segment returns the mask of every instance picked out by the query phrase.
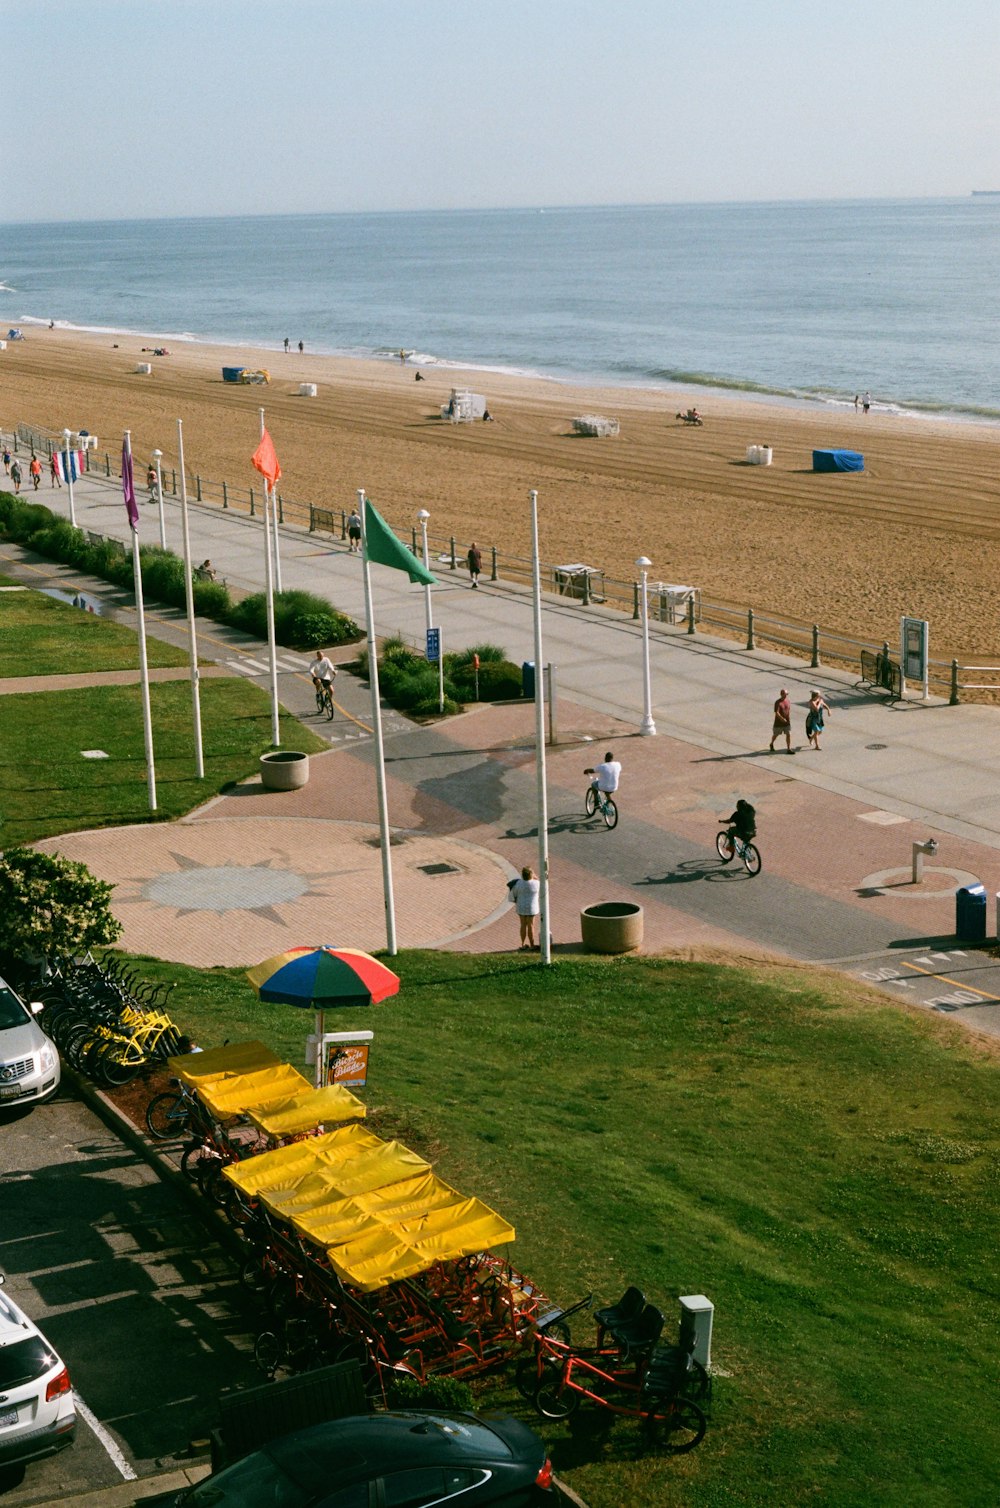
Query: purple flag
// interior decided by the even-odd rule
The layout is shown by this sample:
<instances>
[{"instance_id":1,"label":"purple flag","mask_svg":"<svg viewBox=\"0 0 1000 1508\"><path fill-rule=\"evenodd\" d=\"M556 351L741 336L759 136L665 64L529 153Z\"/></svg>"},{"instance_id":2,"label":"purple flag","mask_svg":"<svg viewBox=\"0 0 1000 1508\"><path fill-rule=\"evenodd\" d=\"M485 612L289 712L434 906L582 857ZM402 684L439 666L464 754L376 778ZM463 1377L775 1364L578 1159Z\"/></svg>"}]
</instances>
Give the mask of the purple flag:
<instances>
[{"instance_id":1,"label":"purple flag","mask_svg":"<svg viewBox=\"0 0 1000 1508\"><path fill-rule=\"evenodd\" d=\"M136 531L139 521L139 513L135 495L132 458L130 448L127 441L123 441L121 474L124 499L131 528Z\"/></svg>"}]
</instances>

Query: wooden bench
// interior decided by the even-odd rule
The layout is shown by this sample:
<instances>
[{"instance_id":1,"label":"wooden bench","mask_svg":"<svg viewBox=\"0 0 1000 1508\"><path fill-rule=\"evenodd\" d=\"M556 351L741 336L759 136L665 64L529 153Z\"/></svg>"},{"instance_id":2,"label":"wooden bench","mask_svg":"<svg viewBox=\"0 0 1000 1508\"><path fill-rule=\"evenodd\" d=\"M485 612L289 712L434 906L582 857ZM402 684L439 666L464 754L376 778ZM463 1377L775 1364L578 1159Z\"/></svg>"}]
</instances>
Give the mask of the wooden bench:
<instances>
[{"instance_id":1,"label":"wooden bench","mask_svg":"<svg viewBox=\"0 0 1000 1508\"><path fill-rule=\"evenodd\" d=\"M213 1472L233 1463L273 1439L301 1428L331 1420L369 1412L360 1365L356 1360L348 1360L252 1388L224 1392L219 1396L220 1424L211 1434L211 1459Z\"/></svg>"}]
</instances>

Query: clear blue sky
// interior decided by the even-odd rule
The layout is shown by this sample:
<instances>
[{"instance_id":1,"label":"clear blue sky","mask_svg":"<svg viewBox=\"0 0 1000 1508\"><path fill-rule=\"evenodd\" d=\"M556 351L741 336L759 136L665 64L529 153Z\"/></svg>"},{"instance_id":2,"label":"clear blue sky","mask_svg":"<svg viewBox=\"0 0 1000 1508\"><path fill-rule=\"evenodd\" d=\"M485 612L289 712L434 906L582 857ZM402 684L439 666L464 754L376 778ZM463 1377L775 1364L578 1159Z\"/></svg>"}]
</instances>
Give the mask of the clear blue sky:
<instances>
[{"instance_id":1,"label":"clear blue sky","mask_svg":"<svg viewBox=\"0 0 1000 1508\"><path fill-rule=\"evenodd\" d=\"M206 0L0 0L4 90L4 214L10 220L714 200L964 195L973 187L1000 189L1000 132L997 128L1000 16L997 0L839 0L604 0Z\"/></svg>"}]
</instances>

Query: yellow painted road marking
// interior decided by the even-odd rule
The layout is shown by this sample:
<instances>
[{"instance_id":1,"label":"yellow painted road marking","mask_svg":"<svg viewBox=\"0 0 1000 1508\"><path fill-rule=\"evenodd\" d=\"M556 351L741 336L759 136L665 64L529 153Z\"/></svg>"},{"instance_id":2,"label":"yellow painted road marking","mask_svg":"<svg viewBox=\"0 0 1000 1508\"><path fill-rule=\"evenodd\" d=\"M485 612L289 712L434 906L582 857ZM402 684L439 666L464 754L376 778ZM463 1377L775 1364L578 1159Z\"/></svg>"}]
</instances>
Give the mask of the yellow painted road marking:
<instances>
[{"instance_id":1,"label":"yellow painted road marking","mask_svg":"<svg viewBox=\"0 0 1000 1508\"><path fill-rule=\"evenodd\" d=\"M1000 1001L1000 996L980 989L967 983L962 983L942 974L930 970L922 969L917 965L901 959L901 966L909 968L929 978L934 978L953 985L958 989L979 995L988 1000Z\"/></svg>"}]
</instances>

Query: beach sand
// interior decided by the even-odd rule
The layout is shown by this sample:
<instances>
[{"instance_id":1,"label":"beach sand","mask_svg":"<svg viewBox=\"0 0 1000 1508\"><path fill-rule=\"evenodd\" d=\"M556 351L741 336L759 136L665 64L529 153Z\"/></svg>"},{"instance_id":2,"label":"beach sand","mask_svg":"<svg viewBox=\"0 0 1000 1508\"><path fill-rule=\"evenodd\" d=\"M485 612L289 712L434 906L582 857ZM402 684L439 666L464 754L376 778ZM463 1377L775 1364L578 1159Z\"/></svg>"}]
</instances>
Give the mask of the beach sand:
<instances>
[{"instance_id":1,"label":"beach sand","mask_svg":"<svg viewBox=\"0 0 1000 1508\"><path fill-rule=\"evenodd\" d=\"M171 346L168 357L143 353L144 338L81 334L38 328L0 354L3 427L22 422L44 429L87 428L113 456L129 427L139 477L157 445L167 469L176 464L176 419L183 419L187 472L244 489L259 481L249 462L258 439L261 404L280 459L285 497L338 510L351 507L361 486L397 529L411 526L420 507L429 510L432 539L455 535L463 555L470 541L522 557L530 556L528 489L539 490L540 555L548 563L584 561L623 581L634 580L636 556L652 558L651 579L697 585L706 597L897 646L901 614L928 618L933 657L986 665L1000 660L1000 634L990 550L1000 529L1000 428L988 425L762 402L710 395L580 386L512 376L426 366L418 384L413 365L189 344ZM438 417L453 385L485 392L495 423L448 424ZM861 449L867 462L864 474L817 475L810 469L812 448ZM595 413L620 419L621 435L602 439L573 436L571 418ZM221 365L266 366L273 380L266 388L222 383ZM677 423L674 414L696 402L706 421L701 429ZM745 464L751 443L773 447L771 467ZM301 381L319 385L316 399L297 395ZM134 371L143 359L154 367L147 377Z\"/></svg>"}]
</instances>

